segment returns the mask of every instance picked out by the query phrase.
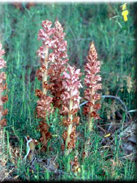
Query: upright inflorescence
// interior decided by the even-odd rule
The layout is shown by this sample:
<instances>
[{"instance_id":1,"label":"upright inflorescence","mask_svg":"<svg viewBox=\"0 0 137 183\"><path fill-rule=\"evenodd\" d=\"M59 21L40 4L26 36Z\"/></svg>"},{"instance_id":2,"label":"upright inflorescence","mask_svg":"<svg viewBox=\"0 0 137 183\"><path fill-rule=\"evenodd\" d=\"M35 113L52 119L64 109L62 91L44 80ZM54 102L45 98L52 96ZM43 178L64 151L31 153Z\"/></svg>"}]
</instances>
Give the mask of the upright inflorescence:
<instances>
[{"instance_id":1,"label":"upright inflorescence","mask_svg":"<svg viewBox=\"0 0 137 183\"><path fill-rule=\"evenodd\" d=\"M5 83L6 77L6 75L4 71L2 71L4 67L5 68L6 67L6 63L4 59L2 57L5 53L6 52L2 49L2 45L0 42L0 127L4 127L5 126L7 122L6 123L6 119L3 118L2 120L3 115L4 117L8 112L8 110L3 108L3 104L8 100L8 96L7 95L3 96L3 91L7 89L7 83Z\"/></svg>"},{"instance_id":2,"label":"upright inflorescence","mask_svg":"<svg viewBox=\"0 0 137 183\"><path fill-rule=\"evenodd\" d=\"M65 72L67 61L68 63L67 46L67 41L64 40L65 36L65 33L63 32L63 28L59 22L57 21L56 21L54 26L55 28L55 32L53 36L53 38L55 41L55 46L52 53L54 58L54 62L52 63L50 68L51 74L50 81L53 85L53 87L51 89L51 93L53 97L53 105L56 107L61 108L62 102L61 97L60 97L63 91L62 84L62 79L61 74L64 70Z\"/></svg>"},{"instance_id":3,"label":"upright inflorescence","mask_svg":"<svg viewBox=\"0 0 137 183\"><path fill-rule=\"evenodd\" d=\"M76 140L76 127L79 123L79 118L77 115L79 108L80 98L80 94L79 90L82 86L79 78L81 77L80 69L76 69L75 67L71 67L68 63L67 46L67 41L64 40L65 34L61 25L58 21L55 22L54 27L51 27L53 23L47 20L42 22L43 29L40 29L38 35L38 39L42 41L42 45L37 52L37 53L40 58L40 62L41 66L38 70L36 74L38 78L42 84L42 90L38 89L36 90L36 94L39 98L36 109L38 118L41 118L42 120L39 125L41 136L40 140L45 148L48 141L52 136L49 131L49 127L46 120L50 113L52 113L55 107L58 107L64 117L63 119L63 123L66 128L65 132L63 134L64 144L62 144L62 150L65 150L65 155L69 154L75 146ZM84 81L86 86L86 90L84 92L84 98L88 101L83 109L83 113L88 116L88 131L91 132L93 127L93 121L100 118L97 112L101 105L96 101L100 100L100 95L98 91L102 86L100 82L102 78L98 74L100 71L100 63L97 59L97 54L93 41L90 46L89 52L87 58L87 64L85 65L85 69L86 75ZM87 147L89 143L85 143L85 147Z\"/></svg>"},{"instance_id":4,"label":"upright inflorescence","mask_svg":"<svg viewBox=\"0 0 137 183\"><path fill-rule=\"evenodd\" d=\"M57 20L53 28L51 28L52 24L53 23L47 20L42 22L42 27L44 28L39 30L38 39L42 39L42 45L37 52L37 53L40 58L41 67L40 68L37 72L36 74L38 78L42 83L42 91L38 89L36 91L36 95L40 98L37 102L37 109L36 107L38 119L39 118L43 118L42 119L46 120L46 116L47 116L53 111L53 107L61 107L61 99L60 97L63 89L62 84L62 80L61 73L65 70L66 64L68 60L67 51L67 43L64 39L65 33L63 33L63 29L61 25ZM48 131L49 127L45 122L41 121L39 126L42 136L40 140L44 142L44 143L46 147L47 141L51 136L51 135Z\"/></svg>"},{"instance_id":5,"label":"upright inflorescence","mask_svg":"<svg viewBox=\"0 0 137 183\"><path fill-rule=\"evenodd\" d=\"M93 121L97 119L99 119L99 114L98 116L97 112L101 106L100 105L97 101L100 100L101 96L97 91L101 89L102 87L101 83L99 83L101 80L101 76L97 74L100 72L100 61L97 61L97 53L93 41L90 46L89 52L87 57L87 61L88 61L85 66L85 70L86 74L84 81L87 88L84 92L84 98L88 101L85 106L83 110L83 113L86 115L88 115L88 128L89 132L91 132L93 128Z\"/></svg>"},{"instance_id":6,"label":"upright inflorescence","mask_svg":"<svg viewBox=\"0 0 137 183\"><path fill-rule=\"evenodd\" d=\"M62 150L66 149L65 154L66 155L68 155L75 146L76 138L76 125L80 124L79 123L79 117L75 115L78 111L79 110L80 96L79 88L82 87L79 78L81 74L79 69L76 70L75 67L70 67L72 66L68 65L66 71L63 72L62 80L63 80L62 84L64 89L64 91L61 95L62 103L63 101L62 109L61 113L67 117L63 120L64 127L65 125L67 128L63 134L63 137L65 144L62 145Z\"/></svg>"},{"instance_id":7,"label":"upright inflorescence","mask_svg":"<svg viewBox=\"0 0 137 183\"><path fill-rule=\"evenodd\" d=\"M42 83L42 91L38 89L36 90L36 94L39 98L38 102L37 100L37 105L36 109L38 118L40 118L44 121L41 121L39 126L40 128L41 134L42 136L40 140L45 148L47 145L47 135L49 139L48 125L46 123L46 131L45 128L45 123L46 119L53 110L52 105L52 101L53 99L48 92L52 87L52 84L49 83L49 81L48 77L50 77L49 71L50 63L51 62L54 60L52 53L49 53L49 49L53 49L55 46L55 42L52 38L53 34L54 34L55 30L54 28L51 28L52 24L53 23L47 20L45 21L43 21L42 24L43 29L40 29L40 30L38 34L38 40L42 39L42 45L37 52L37 53L40 58L41 67L40 68L37 72L36 75L38 78Z\"/></svg>"}]
</instances>

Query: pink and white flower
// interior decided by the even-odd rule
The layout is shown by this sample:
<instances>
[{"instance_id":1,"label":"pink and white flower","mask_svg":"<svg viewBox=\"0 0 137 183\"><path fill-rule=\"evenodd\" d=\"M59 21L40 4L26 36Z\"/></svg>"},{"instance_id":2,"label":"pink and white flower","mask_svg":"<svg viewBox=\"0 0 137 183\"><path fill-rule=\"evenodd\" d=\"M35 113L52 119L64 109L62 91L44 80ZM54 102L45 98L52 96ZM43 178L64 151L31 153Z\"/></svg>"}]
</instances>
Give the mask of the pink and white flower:
<instances>
[{"instance_id":1,"label":"pink and white flower","mask_svg":"<svg viewBox=\"0 0 137 183\"><path fill-rule=\"evenodd\" d=\"M90 118L98 119L99 117L99 115L97 113L100 107L100 104L98 103L96 103L99 99L100 101L101 95L96 92L102 88L102 84L100 83L101 79L101 77L98 73L100 72L100 61L97 61L97 53L93 41L90 46L89 52L87 57L87 61L88 61L85 66L85 69L86 75L84 79L85 84L87 88L86 89L84 92L84 98L88 101L83 110L83 113L86 115L90 114ZM90 122L88 123L92 123L92 119L88 121ZM90 124L89 125L90 127Z\"/></svg>"}]
</instances>

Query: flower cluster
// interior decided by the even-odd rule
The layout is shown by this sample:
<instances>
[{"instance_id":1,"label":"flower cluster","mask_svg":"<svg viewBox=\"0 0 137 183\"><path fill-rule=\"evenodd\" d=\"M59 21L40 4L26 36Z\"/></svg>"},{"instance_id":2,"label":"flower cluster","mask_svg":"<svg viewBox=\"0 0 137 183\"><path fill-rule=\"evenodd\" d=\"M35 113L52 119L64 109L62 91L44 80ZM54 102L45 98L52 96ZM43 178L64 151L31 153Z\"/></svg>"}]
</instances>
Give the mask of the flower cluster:
<instances>
[{"instance_id":1,"label":"flower cluster","mask_svg":"<svg viewBox=\"0 0 137 183\"><path fill-rule=\"evenodd\" d=\"M38 34L38 40L42 40L42 45L37 52L37 53L40 58L41 67L37 71L36 75L38 78L42 83L42 91L38 89L36 89L35 93L39 98L38 102L37 100L37 105L36 109L38 118L41 118L43 120L42 123L41 121L39 126L42 137L40 140L45 148L46 148L47 144L47 141L49 138L46 139L47 135L47 131L48 129L47 127L45 131L45 126L47 126L48 125L44 122L45 120L46 122L46 117L48 117L50 113L52 113L53 112L52 103L53 98L48 94L48 91L52 88L52 84L49 84L48 81L49 81L48 78L50 76L49 72L50 62L54 61L53 60L53 58L52 53L49 53L49 49L53 49L55 46L55 42L52 37L55 31L55 29L50 27L53 25L51 24L53 23L47 20L45 21L43 21L42 24L43 29L40 29L39 33ZM50 135L47 137L51 137L51 133Z\"/></svg>"},{"instance_id":2,"label":"flower cluster","mask_svg":"<svg viewBox=\"0 0 137 183\"><path fill-rule=\"evenodd\" d=\"M58 108L61 104L61 100L60 96L62 92L62 81L61 74L65 69L65 64L66 64L68 60L67 49L67 43L64 39L65 33L63 33L63 29L61 25L58 21L56 21L54 27L51 27L53 23L47 20L42 22L42 25L43 29L40 29L38 36L38 40L42 40L43 44L42 45L37 52L37 53L40 58L41 67L37 71L36 75L41 82L42 82L42 86L43 90L42 91L38 89L36 91L36 95L41 99L37 101L37 109L36 107L38 119L39 118L46 119L47 116L52 112L53 112L53 108L52 105ZM42 125L39 126L42 127Z\"/></svg>"},{"instance_id":3,"label":"flower cluster","mask_svg":"<svg viewBox=\"0 0 137 183\"><path fill-rule=\"evenodd\" d=\"M37 89L36 89L35 93L38 97L39 95L40 100L37 101L37 108L36 106L37 116L39 118L41 118L46 120L46 116L48 116L53 110L51 105L52 101L52 97L45 95L41 90Z\"/></svg>"},{"instance_id":4,"label":"flower cluster","mask_svg":"<svg viewBox=\"0 0 137 183\"><path fill-rule=\"evenodd\" d=\"M79 78L81 74L79 69L76 70L75 67L71 67L69 64L66 69L67 70L63 72L62 81L62 87L64 88L64 92L61 95L62 102L63 102L61 114L66 115L67 117L67 118L63 120L63 125L67 127L67 129L63 134L63 138L65 142L65 145L66 146L62 145L62 149L66 147L66 155L69 154L71 150L75 147L76 137L76 125L80 124L79 123L79 117L76 116L77 111L79 110L80 96L79 88L82 87Z\"/></svg>"},{"instance_id":5,"label":"flower cluster","mask_svg":"<svg viewBox=\"0 0 137 183\"><path fill-rule=\"evenodd\" d=\"M55 42L55 47L53 51L54 56L55 60L55 62L60 63L63 65L63 64L67 63L68 59L67 50L67 41L64 40L65 36L65 33L63 32L63 28L59 22L57 21L56 20L54 27L55 28L55 32L53 36L53 38Z\"/></svg>"},{"instance_id":6,"label":"flower cluster","mask_svg":"<svg viewBox=\"0 0 137 183\"><path fill-rule=\"evenodd\" d=\"M67 61L68 63L67 46L67 41L64 40L65 34L63 31L63 27L61 25L58 21L56 21L54 26L55 28L55 32L53 36L53 38L55 41L55 45L56 45L54 49L53 50L52 54L54 55L54 62L52 63L50 68L51 72L50 82L53 83L53 87L51 89L51 93L53 96L53 105L56 107L60 108L62 104L62 101L60 96L63 91L62 84L62 79L61 74L64 70L65 71Z\"/></svg>"},{"instance_id":7,"label":"flower cluster","mask_svg":"<svg viewBox=\"0 0 137 183\"><path fill-rule=\"evenodd\" d=\"M62 150L65 150L65 155L69 154L75 146L76 140L76 127L79 123L80 118L76 115L79 109L80 97L81 99L79 90L82 86L79 78L81 77L80 69L76 69L75 67L71 67L68 63L67 46L67 41L65 41L65 34L61 25L57 20L55 23L53 28L52 26L52 22L47 20L42 22L43 29L40 29L38 36L38 40L42 40L42 46L38 49L37 54L40 58L40 69L38 69L36 75L42 84L42 90L38 89L36 90L36 94L39 98L36 109L38 118L42 118L41 119L39 127L41 134L40 140L43 144L43 148L46 149L48 141L52 136L49 131L49 127L46 122L46 118L51 114L56 106L60 109L60 113L64 116L62 120L63 124L66 128L62 136L63 136L64 143L62 145ZM83 109L83 113L88 116L88 129L91 133L93 126L93 120L100 118L97 112L101 105L96 101L100 100L100 94L96 92L102 88L101 82L101 76L97 74L100 72L100 63L97 59L97 54L93 41L90 46L89 52L87 58L87 64L85 65L85 69L86 75L84 81L86 86L86 90L84 92L84 98L88 101ZM78 162L76 158L73 163L74 164L77 172L78 166ZM89 139L85 145L87 147L89 143ZM86 152L86 147L84 151Z\"/></svg>"},{"instance_id":8,"label":"flower cluster","mask_svg":"<svg viewBox=\"0 0 137 183\"><path fill-rule=\"evenodd\" d=\"M99 114L98 116L97 111L100 107L100 104L96 102L99 100L100 100L101 96L97 91L101 89L102 87L101 83L99 83L101 80L101 76L97 73L100 72L100 61L97 61L97 53L93 41L90 46L89 52L87 57L87 61L88 61L85 66L85 70L86 74L84 81L87 88L84 92L84 98L88 101L85 106L83 110L83 112L85 115L89 115L88 127L89 131L92 131L93 123L93 119L99 119Z\"/></svg>"},{"instance_id":9,"label":"flower cluster","mask_svg":"<svg viewBox=\"0 0 137 183\"><path fill-rule=\"evenodd\" d=\"M6 76L5 72L2 72L1 70L6 67L6 63L2 57L5 53L6 52L2 49L2 45L0 42L0 127L4 127L5 126L7 122L6 123L6 119L2 119L2 116L5 116L8 112L8 111L6 108L4 111L3 106L3 104L8 100L8 96L6 95L7 96L2 96L3 91L7 89L7 83L4 84L5 79L6 81Z\"/></svg>"},{"instance_id":10,"label":"flower cluster","mask_svg":"<svg viewBox=\"0 0 137 183\"><path fill-rule=\"evenodd\" d=\"M52 112L53 112L53 107L51 107L52 105L55 107L60 107L61 105L61 97L60 97L63 90L61 73L65 70L66 64L68 60L67 49L67 43L64 39L65 33L63 33L63 28L59 22L57 21L55 22L54 27L51 27L53 23L47 20L42 22L42 25L43 29L40 29L38 36L38 40L42 39L43 45L38 49L37 53L40 58L41 67L37 71L36 75L41 82L42 82L42 85L43 91L42 91L38 89L36 91L36 95L41 99L37 101L37 109L36 107L38 117L44 119Z\"/></svg>"}]
</instances>

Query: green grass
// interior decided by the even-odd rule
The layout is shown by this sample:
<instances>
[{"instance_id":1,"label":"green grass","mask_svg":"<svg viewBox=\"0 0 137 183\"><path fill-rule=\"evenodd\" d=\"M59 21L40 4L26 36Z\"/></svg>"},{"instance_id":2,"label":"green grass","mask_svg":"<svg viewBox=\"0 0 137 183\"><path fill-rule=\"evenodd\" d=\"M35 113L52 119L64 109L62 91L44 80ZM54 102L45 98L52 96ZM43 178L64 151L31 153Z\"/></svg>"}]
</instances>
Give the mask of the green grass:
<instances>
[{"instance_id":1,"label":"green grass","mask_svg":"<svg viewBox=\"0 0 137 183\"><path fill-rule=\"evenodd\" d=\"M11 4L0 4L1 11L0 20L1 39L6 52L5 59L7 62L7 70L6 68L9 101L4 105L9 111L7 117L8 125L5 127L7 140L7 148L10 141L17 147L19 147L21 156L17 161L17 164L12 176L17 176L22 180L67 180L76 179L85 180L114 180L118 179L127 180L134 180L135 162L127 159L123 159L124 152L121 152L120 147L122 141L119 141L117 131L113 133L113 142L111 148L103 149L101 142L105 137L99 134L99 129L95 123L93 135L91 133L91 155L82 163L82 150L84 143L84 138L78 135L78 138L75 151L68 157L65 158L60 150L62 135L64 128L61 124L61 117L57 111L50 116L48 123L52 124L50 130L55 136L50 141L48 145L53 148L51 152L48 148L46 153L42 155L38 153L36 157L49 159L57 156L56 162L58 163L59 168L63 173L56 174L40 166L42 164L34 162L34 171L31 171L31 166L28 164L24 164L23 158L26 152L26 147L25 136L29 136L35 139L39 139L40 134L37 129L38 125L38 121L35 116L35 111L37 98L35 95L35 89L40 88L40 84L34 74L40 65L37 57L36 52L41 44L37 39L37 35L40 28L42 20L48 19L54 23L57 18L64 28L68 45L69 64L75 65L83 71L90 42L93 40L97 50L99 59L102 63L101 72L103 89L102 90L103 95L107 94L119 96L126 105L129 110L135 108L135 87L133 86L130 93L128 93L126 80L128 75L132 78L132 82L135 83L135 55L134 51L135 41L134 34L135 28L133 25L133 5L128 3L127 7L129 11L128 21L124 22L121 13L120 4L81 4L77 3L59 4L37 4L29 10L24 6L22 11L17 9ZM78 152L79 161L81 165L81 171L76 175L71 172L67 172L68 166L67 161L73 159ZM113 100L109 99L102 103L102 107L100 111L100 115L104 120L99 122L100 125L104 124L109 125L107 118L107 111L112 110L111 106ZM76 128L81 135L85 135L86 119L81 110L79 112L81 119L80 125ZM12 166L10 152L6 152L9 156L7 167ZM120 161L122 165L112 165L112 158L115 162ZM123 119L120 124L120 130L125 123L123 111ZM115 15L119 15L118 18L109 20ZM81 94L83 97L83 89L81 89ZM107 108L104 104L108 104ZM118 102L116 105L119 106ZM82 81L84 76L83 74Z\"/></svg>"}]
</instances>

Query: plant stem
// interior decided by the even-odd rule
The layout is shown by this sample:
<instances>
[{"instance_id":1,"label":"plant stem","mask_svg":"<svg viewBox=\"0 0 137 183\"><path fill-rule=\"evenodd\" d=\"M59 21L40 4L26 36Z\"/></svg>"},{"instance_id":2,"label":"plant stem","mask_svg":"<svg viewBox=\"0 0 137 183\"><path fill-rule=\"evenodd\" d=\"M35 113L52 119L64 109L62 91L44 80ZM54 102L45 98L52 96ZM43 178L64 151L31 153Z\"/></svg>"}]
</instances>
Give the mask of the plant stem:
<instances>
[{"instance_id":1,"label":"plant stem","mask_svg":"<svg viewBox=\"0 0 137 183\"><path fill-rule=\"evenodd\" d=\"M72 124L73 126L72 121L73 117L72 114L68 114L68 117L70 120L71 121L69 127L68 125L67 134L66 145L65 143L66 148L65 155L67 156L70 152L72 150L68 149L68 144L70 140L70 135L72 131ZM73 106L73 102L74 101L70 100L69 109L69 111L71 111Z\"/></svg>"},{"instance_id":2,"label":"plant stem","mask_svg":"<svg viewBox=\"0 0 137 183\"><path fill-rule=\"evenodd\" d=\"M2 95L2 92L0 92L0 106L3 106L3 103L1 99ZM0 110L0 121L2 117L2 110Z\"/></svg>"},{"instance_id":3,"label":"plant stem","mask_svg":"<svg viewBox=\"0 0 137 183\"><path fill-rule=\"evenodd\" d=\"M89 133L92 132L93 128L93 124L94 118L90 116L90 115L93 111L93 106L90 107L90 111L88 118L88 124L87 133L91 134ZM88 155L89 150L90 146L90 135L86 141L84 149L85 155L86 158ZM91 99L91 100L93 103L94 106L95 101ZM92 98L93 94L92 92L90 98Z\"/></svg>"},{"instance_id":4,"label":"plant stem","mask_svg":"<svg viewBox=\"0 0 137 183\"><path fill-rule=\"evenodd\" d=\"M91 116L89 114L88 121L88 130L90 133L93 129L93 117L89 117ZM90 111L92 111L93 110L91 106Z\"/></svg>"},{"instance_id":5,"label":"plant stem","mask_svg":"<svg viewBox=\"0 0 137 183\"><path fill-rule=\"evenodd\" d=\"M45 46L45 54L44 65L46 69L45 73L44 71L43 83L46 82L47 82L47 78L48 64L48 60L47 62L48 58L48 46ZM43 92L46 96L47 92L47 89L43 87L42 86L43 90Z\"/></svg>"},{"instance_id":6,"label":"plant stem","mask_svg":"<svg viewBox=\"0 0 137 183\"><path fill-rule=\"evenodd\" d=\"M92 96L94 95L94 92L91 92L90 97L90 102L91 100L93 104L90 108L90 112L88 118L88 130L90 133L93 129L93 119L94 121L93 117L90 116L90 115L93 111L93 106L95 102L93 98L92 100ZM91 82L92 82L92 81L91 80Z\"/></svg>"}]
</instances>

